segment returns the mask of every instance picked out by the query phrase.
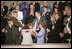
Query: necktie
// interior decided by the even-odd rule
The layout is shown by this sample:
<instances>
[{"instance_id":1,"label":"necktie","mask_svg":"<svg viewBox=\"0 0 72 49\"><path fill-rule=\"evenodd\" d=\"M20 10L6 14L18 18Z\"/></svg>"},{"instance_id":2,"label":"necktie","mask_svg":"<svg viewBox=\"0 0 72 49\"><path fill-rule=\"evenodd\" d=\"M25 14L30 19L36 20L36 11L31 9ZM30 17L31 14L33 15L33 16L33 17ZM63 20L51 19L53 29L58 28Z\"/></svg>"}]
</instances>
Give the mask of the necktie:
<instances>
[{"instance_id":1,"label":"necktie","mask_svg":"<svg viewBox=\"0 0 72 49\"><path fill-rule=\"evenodd\" d=\"M39 22L37 18L36 23L36 30L39 30Z\"/></svg>"}]
</instances>

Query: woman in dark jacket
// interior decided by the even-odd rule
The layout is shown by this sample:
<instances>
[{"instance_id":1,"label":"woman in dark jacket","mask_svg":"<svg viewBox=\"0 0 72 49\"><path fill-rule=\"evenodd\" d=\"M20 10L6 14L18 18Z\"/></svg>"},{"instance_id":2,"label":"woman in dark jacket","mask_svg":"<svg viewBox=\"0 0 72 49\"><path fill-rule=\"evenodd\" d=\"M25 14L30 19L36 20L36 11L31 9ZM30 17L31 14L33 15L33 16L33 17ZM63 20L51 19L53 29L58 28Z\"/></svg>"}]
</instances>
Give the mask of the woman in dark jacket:
<instances>
[{"instance_id":1,"label":"woman in dark jacket","mask_svg":"<svg viewBox=\"0 0 72 49\"><path fill-rule=\"evenodd\" d=\"M28 10L26 17L27 15L27 18L26 21L27 19L26 24L31 23L32 23L32 22L35 18L35 6L32 4L30 4L29 7L29 12Z\"/></svg>"}]
</instances>

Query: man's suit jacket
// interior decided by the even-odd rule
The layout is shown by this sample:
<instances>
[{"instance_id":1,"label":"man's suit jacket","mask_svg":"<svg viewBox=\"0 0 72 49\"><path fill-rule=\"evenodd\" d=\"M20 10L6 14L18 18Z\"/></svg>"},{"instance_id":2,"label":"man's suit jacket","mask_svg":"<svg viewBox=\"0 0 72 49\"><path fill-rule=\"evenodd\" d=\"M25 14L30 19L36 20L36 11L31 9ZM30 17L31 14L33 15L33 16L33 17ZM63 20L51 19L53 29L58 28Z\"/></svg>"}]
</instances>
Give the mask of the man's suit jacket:
<instances>
[{"instance_id":1,"label":"man's suit jacket","mask_svg":"<svg viewBox=\"0 0 72 49\"><path fill-rule=\"evenodd\" d=\"M45 17L41 17L38 24L38 26L40 22L44 22L45 26L46 29L46 27L47 21ZM37 19L38 18L34 19L33 23L32 21L33 26L34 26Z\"/></svg>"}]
</instances>

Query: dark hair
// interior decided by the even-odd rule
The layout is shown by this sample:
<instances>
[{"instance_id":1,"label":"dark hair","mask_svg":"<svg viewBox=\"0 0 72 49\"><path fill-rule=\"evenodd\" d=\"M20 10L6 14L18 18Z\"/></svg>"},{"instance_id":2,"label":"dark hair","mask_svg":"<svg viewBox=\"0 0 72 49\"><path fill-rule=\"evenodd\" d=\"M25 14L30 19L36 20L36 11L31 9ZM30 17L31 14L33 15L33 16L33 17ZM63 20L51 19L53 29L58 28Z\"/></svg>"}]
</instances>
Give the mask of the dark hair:
<instances>
[{"instance_id":1,"label":"dark hair","mask_svg":"<svg viewBox=\"0 0 72 49\"><path fill-rule=\"evenodd\" d=\"M43 6L43 8L47 8L47 6Z\"/></svg>"},{"instance_id":2,"label":"dark hair","mask_svg":"<svg viewBox=\"0 0 72 49\"><path fill-rule=\"evenodd\" d=\"M32 23L28 23L27 26L32 26Z\"/></svg>"},{"instance_id":3,"label":"dark hair","mask_svg":"<svg viewBox=\"0 0 72 49\"><path fill-rule=\"evenodd\" d=\"M63 2L59 2L58 6L60 7L57 8L60 8L58 9L62 11L63 10L63 6L64 6Z\"/></svg>"},{"instance_id":4,"label":"dark hair","mask_svg":"<svg viewBox=\"0 0 72 49\"><path fill-rule=\"evenodd\" d=\"M30 10L30 6L33 5L34 7L33 3L30 3L29 6L29 12ZM34 9L34 11L35 11L35 10Z\"/></svg>"},{"instance_id":5,"label":"dark hair","mask_svg":"<svg viewBox=\"0 0 72 49\"><path fill-rule=\"evenodd\" d=\"M29 29L29 26L25 25L22 29Z\"/></svg>"},{"instance_id":6,"label":"dark hair","mask_svg":"<svg viewBox=\"0 0 72 49\"><path fill-rule=\"evenodd\" d=\"M52 11L52 15L53 14L55 9L58 9L58 13L59 11L60 10L56 7L54 7Z\"/></svg>"},{"instance_id":7,"label":"dark hair","mask_svg":"<svg viewBox=\"0 0 72 49\"><path fill-rule=\"evenodd\" d=\"M52 15L53 13L55 8L58 8L55 6L57 3L58 2L54 2L53 4Z\"/></svg>"},{"instance_id":8,"label":"dark hair","mask_svg":"<svg viewBox=\"0 0 72 49\"><path fill-rule=\"evenodd\" d=\"M66 6L71 8L71 2L67 2L65 5L65 8Z\"/></svg>"},{"instance_id":9,"label":"dark hair","mask_svg":"<svg viewBox=\"0 0 72 49\"><path fill-rule=\"evenodd\" d=\"M55 8L55 5L58 3L56 2L53 3L53 8Z\"/></svg>"},{"instance_id":10,"label":"dark hair","mask_svg":"<svg viewBox=\"0 0 72 49\"><path fill-rule=\"evenodd\" d=\"M60 6L58 8L60 13L63 15L64 7L67 3L67 2L62 3L64 2L59 2L58 6Z\"/></svg>"},{"instance_id":11,"label":"dark hair","mask_svg":"<svg viewBox=\"0 0 72 49\"><path fill-rule=\"evenodd\" d=\"M53 6L57 4L57 2L54 2Z\"/></svg>"},{"instance_id":12,"label":"dark hair","mask_svg":"<svg viewBox=\"0 0 72 49\"><path fill-rule=\"evenodd\" d=\"M39 11L34 12L36 13L36 12L41 15L42 13Z\"/></svg>"}]
</instances>

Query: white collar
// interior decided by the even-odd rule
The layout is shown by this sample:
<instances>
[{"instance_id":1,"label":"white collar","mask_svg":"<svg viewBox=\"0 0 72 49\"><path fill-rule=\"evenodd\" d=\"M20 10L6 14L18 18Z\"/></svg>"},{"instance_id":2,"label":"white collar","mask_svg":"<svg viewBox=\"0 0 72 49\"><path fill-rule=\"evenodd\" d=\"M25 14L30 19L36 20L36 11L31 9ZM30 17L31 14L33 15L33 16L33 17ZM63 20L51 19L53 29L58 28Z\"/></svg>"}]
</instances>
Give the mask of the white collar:
<instances>
[{"instance_id":1,"label":"white collar","mask_svg":"<svg viewBox=\"0 0 72 49\"><path fill-rule=\"evenodd\" d=\"M39 22L40 18L40 16L38 19Z\"/></svg>"}]
</instances>

